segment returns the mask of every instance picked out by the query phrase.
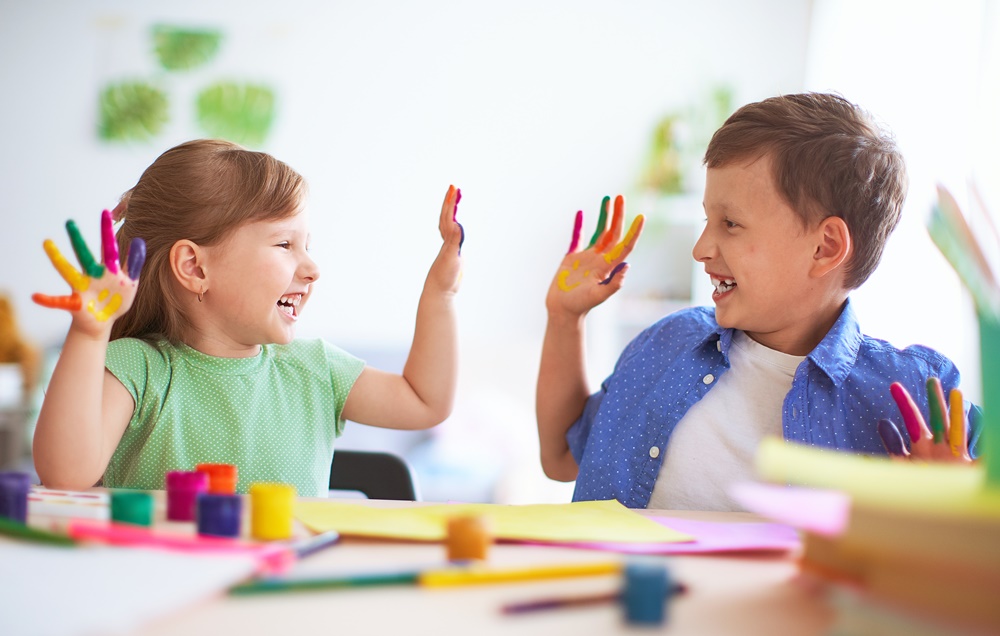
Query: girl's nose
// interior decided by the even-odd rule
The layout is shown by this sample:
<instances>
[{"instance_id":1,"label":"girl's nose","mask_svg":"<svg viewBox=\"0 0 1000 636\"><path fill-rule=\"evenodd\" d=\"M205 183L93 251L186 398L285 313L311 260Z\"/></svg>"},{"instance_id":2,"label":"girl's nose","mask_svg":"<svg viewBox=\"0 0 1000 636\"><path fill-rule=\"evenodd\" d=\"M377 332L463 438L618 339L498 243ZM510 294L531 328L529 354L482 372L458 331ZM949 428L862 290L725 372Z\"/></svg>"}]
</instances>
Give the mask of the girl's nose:
<instances>
[{"instance_id":1,"label":"girl's nose","mask_svg":"<svg viewBox=\"0 0 1000 636\"><path fill-rule=\"evenodd\" d=\"M320 275L320 271L318 266L314 260L310 256L306 255L300 269L300 274L302 278L310 282L313 282L318 279Z\"/></svg>"}]
</instances>

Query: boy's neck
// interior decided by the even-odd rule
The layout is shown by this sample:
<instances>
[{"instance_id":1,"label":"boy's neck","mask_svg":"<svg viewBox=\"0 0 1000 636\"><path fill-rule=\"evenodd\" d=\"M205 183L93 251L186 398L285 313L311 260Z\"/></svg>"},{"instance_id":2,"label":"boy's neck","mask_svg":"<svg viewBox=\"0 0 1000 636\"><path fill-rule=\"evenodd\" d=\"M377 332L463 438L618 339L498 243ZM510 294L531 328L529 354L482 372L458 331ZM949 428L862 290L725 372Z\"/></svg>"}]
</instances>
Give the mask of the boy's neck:
<instances>
[{"instance_id":1,"label":"boy's neck","mask_svg":"<svg viewBox=\"0 0 1000 636\"><path fill-rule=\"evenodd\" d=\"M839 318L847 302L847 292L833 297L826 302L819 303L798 313L796 318L788 328L773 332L761 332L748 329L743 330L751 339L771 349L791 355L805 356L812 352L823 339Z\"/></svg>"}]
</instances>

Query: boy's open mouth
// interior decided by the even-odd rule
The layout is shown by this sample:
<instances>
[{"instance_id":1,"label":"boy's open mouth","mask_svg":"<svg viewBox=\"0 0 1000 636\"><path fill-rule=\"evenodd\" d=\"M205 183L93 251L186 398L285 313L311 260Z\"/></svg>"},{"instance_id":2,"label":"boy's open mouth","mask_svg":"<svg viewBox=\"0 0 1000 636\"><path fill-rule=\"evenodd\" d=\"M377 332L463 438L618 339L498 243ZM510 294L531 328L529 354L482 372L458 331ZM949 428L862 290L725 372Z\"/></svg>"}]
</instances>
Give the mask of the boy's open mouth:
<instances>
[{"instance_id":1,"label":"boy's open mouth","mask_svg":"<svg viewBox=\"0 0 1000 636\"><path fill-rule=\"evenodd\" d=\"M718 295L723 294L735 288L737 285L734 279L720 279L715 277L711 277L711 281L716 291L714 292Z\"/></svg>"},{"instance_id":2,"label":"boy's open mouth","mask_svg":"<svg viewBox=\"0 0 1000 636\"><path fill-rule=\"evenodd\" d=\"M302 298L302 294L289 294L281 297L277 303L279 310L292 317L297 317L297 308Z\"/></svg>"}]
</instances>

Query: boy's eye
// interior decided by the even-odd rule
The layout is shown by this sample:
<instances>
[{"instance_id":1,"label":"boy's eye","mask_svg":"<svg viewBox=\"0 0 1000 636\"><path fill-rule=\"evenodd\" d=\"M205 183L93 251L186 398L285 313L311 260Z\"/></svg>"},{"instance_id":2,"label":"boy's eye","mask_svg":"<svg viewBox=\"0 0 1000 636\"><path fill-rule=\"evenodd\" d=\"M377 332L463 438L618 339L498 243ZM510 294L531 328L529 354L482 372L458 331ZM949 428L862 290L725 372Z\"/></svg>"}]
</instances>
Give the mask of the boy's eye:
<instances>
[{"instance_id":1,"label":"boy's eye","mask_svg":"<svg viewBox=\"0 0 1000 636\"><path fill-rule=\"evenodd\" d=\"M727 218L724 222L724 223L727 229L732 229L739 226L738 225L738 224L728 219Z\"/></svg>"}]
</instances>

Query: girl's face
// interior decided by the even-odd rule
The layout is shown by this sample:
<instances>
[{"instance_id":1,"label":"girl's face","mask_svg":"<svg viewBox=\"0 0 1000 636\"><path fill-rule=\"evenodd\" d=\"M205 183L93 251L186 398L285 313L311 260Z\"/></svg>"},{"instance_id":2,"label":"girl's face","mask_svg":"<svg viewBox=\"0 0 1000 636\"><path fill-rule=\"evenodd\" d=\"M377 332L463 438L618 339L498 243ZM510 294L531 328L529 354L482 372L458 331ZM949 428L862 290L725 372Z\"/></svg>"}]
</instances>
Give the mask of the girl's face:
<instances>
[{"instance_id":1,"label":"girl's face","mask_svg":"<svg viewBox=\"0 0 1000 636\"><path fill-rule=\"evenodd\" d=\"M286 344L294 338L294 328L319 274L319 269L308 253L309 235L307 213L301 211L285 219L249 223L238 228L219 245L205 248L205 274L208 279L208 288L198 309L207 320L198 341L211 340L206 352L216 355L255 355L260 344Z\"/></svg>"}]
</instances>

